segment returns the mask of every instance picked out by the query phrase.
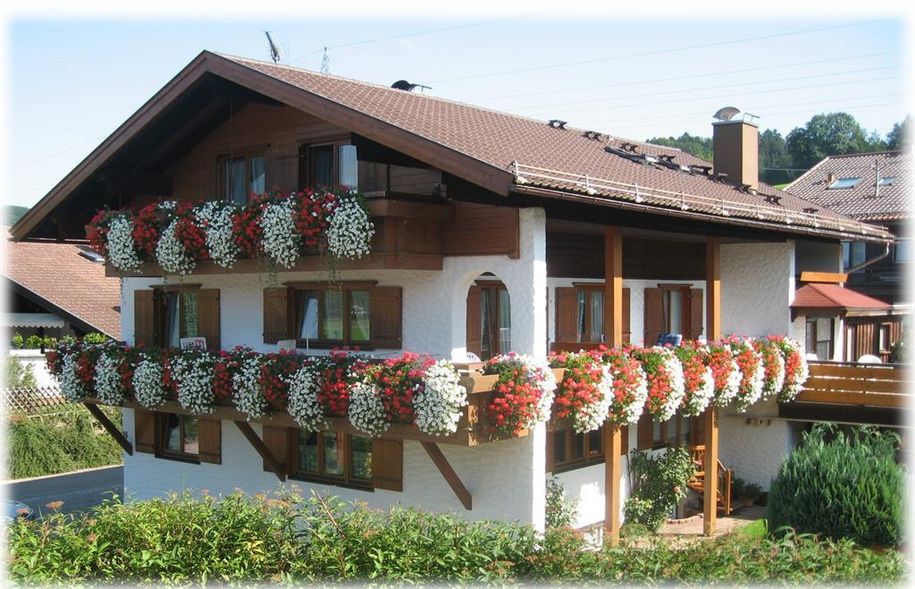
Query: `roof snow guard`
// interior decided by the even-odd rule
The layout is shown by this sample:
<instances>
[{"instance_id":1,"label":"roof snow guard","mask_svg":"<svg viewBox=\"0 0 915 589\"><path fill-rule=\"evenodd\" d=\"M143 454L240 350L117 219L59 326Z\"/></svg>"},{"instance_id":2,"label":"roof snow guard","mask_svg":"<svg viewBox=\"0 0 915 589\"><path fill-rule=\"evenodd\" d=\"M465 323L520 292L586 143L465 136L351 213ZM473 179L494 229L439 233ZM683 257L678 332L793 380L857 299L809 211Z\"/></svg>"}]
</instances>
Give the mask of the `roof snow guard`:
<instances>
[{"instance_id":1,"label":"roof snow guard","mask_svg":"<svg viewBox=\"0 0 915 589\"><path fill-rule=\"evenodd\" d=\"M811 229L826 236L850 237L889 241L895 238L884 228L855 221L835 215L817 215L818 209L789 210L782 206L773 206L773 201L760 193L758 204L749 204L743 200L710 197L682 192L676 192L621 182L532 166L512 161L511 169L516 187L525 192L534 192L526 187L584 194L592 204L602 204L640 210L665 208L677 212L679 216L714 217L720 222L721 218L730 219L734 224L765 225L774 224L807 228L803 233L809 233Z\"/></svg>"}]
</instances>

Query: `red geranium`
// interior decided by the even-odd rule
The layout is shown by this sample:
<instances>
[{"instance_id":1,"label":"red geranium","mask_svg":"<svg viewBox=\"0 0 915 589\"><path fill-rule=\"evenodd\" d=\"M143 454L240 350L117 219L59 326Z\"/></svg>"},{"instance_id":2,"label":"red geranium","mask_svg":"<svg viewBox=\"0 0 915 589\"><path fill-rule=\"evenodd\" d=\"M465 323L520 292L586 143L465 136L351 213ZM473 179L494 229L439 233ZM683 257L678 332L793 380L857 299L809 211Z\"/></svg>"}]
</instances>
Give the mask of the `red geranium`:
<instances>
[{"instance_id":1,"label":"red geranium","mask_svg":"<svg viewBox=\"0 0 915 589\"><path fill-rule=\"evenodd\" d=\"M133 217L132 236L136 245L137 250L141 257L152 260L154 260L156 255L156 248L161 235L162 215L159 210L159 203L152 203L143 207L136 212Z\"/></svg>"},{"instance_id":2,"label":"red geranium","mask_svg":"<svg viewBox=\"0 0 915 589\"><path fill-rule=\"evenodd\" d=\"M591 354L575 353L564 353L551 356L549 360L551 368L565 368L563 379L557 383L554 401L554 410L556 417L562 418L577 414L587 407L600 402L602 398L602 394L598 387L603 375L600 359Z\"/></svg>"},{"instance_id":3,"label":"red geranium","mask_svg":"<svg viewBox=\"0 0 915 589\"><path fill-rule=\"evenodd\" d=\"M400 358L388 359L381 364L369 367L367 371L380 392L383 406L385 410L386 420L390 422L413 423L415 417L413 403L413 397L422 389L424 372L435 362L430 358L412 353L406 351Z\"/></svg>"},{"instance_id":4,"label":"red geranium","mask_svg":"<svg viewBox=\"0 0 915 589\"><path fill-rule=\"evenodd\" d=\"M316 361L325 364L321 376L321 386L316 399L325 409L325 414L329 416L344 417L348 416L349 400L349 388L359 373L363 371L366 365L364 361L358 357L349 355L347 350L336 349L331 351L330 356Z\"/></svg>"},{"instance_id":5,"label":"red geranium","mask_svg":"<svg viewBox=\"0 0 915 589\"><path fill-rule=\"evenodd\" d=\"M291 350L283 350L276 353L269 353L264 355L260 373L260 381L261 389L269 407L275 410L282 411L286 409L288 401L289 385L284 378L295 373L302 366L302 358Z\"/></svg>"}]
</instances>

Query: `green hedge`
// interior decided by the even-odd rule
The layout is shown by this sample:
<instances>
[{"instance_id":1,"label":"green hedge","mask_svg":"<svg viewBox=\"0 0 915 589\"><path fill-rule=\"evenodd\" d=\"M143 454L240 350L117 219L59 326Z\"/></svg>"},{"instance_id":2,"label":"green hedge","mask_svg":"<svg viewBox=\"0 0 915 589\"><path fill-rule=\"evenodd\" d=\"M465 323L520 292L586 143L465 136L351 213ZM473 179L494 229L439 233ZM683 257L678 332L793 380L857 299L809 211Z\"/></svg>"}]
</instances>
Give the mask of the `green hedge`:
<instances>
[{"instance_id":1,"label":"green hedge","mask_svg":"<svg viewBox=\"0 0 915 589\"><path fill-rule=\"evenodd\" d=\"M871 428L855 428L849 435L828 425L817 425L804 438L803 442L784 462L770 488L767 515L770 531L787 525L800 532L817 533L829 538L848 538L865 545L896 546L902 542L904 476L902 468L897 464L895 455L899 440L896 434Z\"/></svg>"},{"instance_id":2,"label":"green hedge","mask_svg":"<svg viewBox=\"0 0 915 589\"><path fill-rule=\"evenodd\" d=\"M811 536L789 535L779 540L726 536L677 548L663 542L590 550L578 532L567 528L551 530L541 537L529 527L501 522L468 522L451 515L431 514L404 508L380 511L313 496L307 499L289 493L271 497L236 494L219 500L206 496L195 500L189 494L123 505L112 501L83 516L53 514L40 521L19 521L8 528L10 580L21 583L125 582L182 584L212 582L276 582L319 583L373 579L382 582L479 582L654 583L683 582L758 583L768 581L852 583L899 582L904 572L902 555L894 550L879 552L859 547L849 541L820 541Z\"/></svg>"},{"instance_id":3,"label":"green hedge","mask_svg":"<svg viewBox=\"0 0 915 589\"><path fill-rule=\"evenodd\" d=\"M15 479L63 473L81 469L116 464L122 462L122 449L108 434L97 430L94 419L83 406L69 406L54 408L61 413L29 417L11 414L7 433L8 455L8 475ZM106 408L106 412L115 424L121 425L121 411Z\"/></svg>"}]
</instances>

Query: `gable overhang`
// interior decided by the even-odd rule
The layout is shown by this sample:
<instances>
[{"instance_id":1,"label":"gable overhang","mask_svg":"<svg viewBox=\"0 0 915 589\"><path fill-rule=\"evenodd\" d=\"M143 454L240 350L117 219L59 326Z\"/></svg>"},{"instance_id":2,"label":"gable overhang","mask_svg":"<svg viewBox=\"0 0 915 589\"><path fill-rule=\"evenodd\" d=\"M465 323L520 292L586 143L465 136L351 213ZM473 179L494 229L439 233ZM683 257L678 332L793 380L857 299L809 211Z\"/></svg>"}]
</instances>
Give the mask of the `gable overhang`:
<instances>
[{"instance_id":1,"label":"gable overhang","mask_svg":"<svg viewBox=\"0 0 915 589\"><path fill-rule=\"evenodd\" d=\"M9 277L4 277L7 285L7 291L18 294L27 300L44 309L49 313L60 317L76 330L86 333L93 332L99 332L115 339L119 338L120 334L116 333L110 333L105 329L88 321L72 312L49 300L39 293L16 281Z\"/></svg>"},{"instance_id":2,"label":"gable overhang","mask_svg":"<svg viewBox=\"0 0 915 589\"><path fill-rule=\"evenodd\" d=\"M512 177L509 172L394 125L268 75L209 51L203 51L122 124L56 185L9 230L14 240L53 239L60 241L81 240L74 232L88 221L97 209L106 205L121 206L119 202L106 202L100 197L84 199L90 204L76 208L73 202L68 210L66 205L79 191L91 193L93 183L100 184L99 174L144 133L150 133L179 101L214 77L256 94L263 100L292 107L466 180L498 195L505 196L509 194ZM204 131L219 121L220 110L209 106L212 112L195 113ZM70 223L65 229L61 223Z\"/></svg>"}]
</instances>

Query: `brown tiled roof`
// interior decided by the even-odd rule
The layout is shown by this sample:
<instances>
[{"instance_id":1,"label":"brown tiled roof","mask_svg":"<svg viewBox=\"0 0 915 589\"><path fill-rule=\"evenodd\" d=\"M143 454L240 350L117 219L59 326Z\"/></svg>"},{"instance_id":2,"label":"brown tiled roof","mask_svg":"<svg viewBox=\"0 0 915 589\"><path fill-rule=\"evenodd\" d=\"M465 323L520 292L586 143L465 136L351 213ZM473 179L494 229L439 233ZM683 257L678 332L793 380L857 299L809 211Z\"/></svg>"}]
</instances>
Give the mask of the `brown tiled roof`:
<instances>
[{"instance_id":1,"label":"brown tiled roof","mask_svg":"<svg viewBox=\"0 0 915 589\"><path fill-rule=\"evenodd\" d=\"M830 156L820 162L810 170L786 187L787 191L853 218L864 221L892 221L909 218L912 204L911 156L897 151ZM857 177L862 179L854 188L842 189L829 189L828 177L831 173L835 179ZM893 185L880 186L878 194L876 185L877 163L881 178L894 177Z\"/></svg>"},{"instance_id":2,"label":"brown tiled roof","mask_svg":"<svg viewBox=\"0 0 915 589\"><path fill-rule=\"evenodd\" d=\"M847 310L888 310L892 308L891 304L876 299L837 284L817 283L807 284L796 290L792 308L809 308Z\"/></svg>"},{"instance_id":3,"label":"brown tiled roof","mask_svg":"<svg viewBox=\"0 0 915 589\"><path fill-rule=\"evenodd\" d=\"M605 147L621 148L625 143L635 144L639 153L653 155L672 155L675 164L707 166L711 164L677 149L604 135L597 139L588 138L583 129L550 127L546 122L427 95L266 62L222 55L226 59L395 126L502 170L512 172L514 162L520 163L524 185L575 192L724 217L739 217L783 225L796 224L852 232L871 231L822 206L761 183L758 194L754 195L701 174L693 174L656 165L646 165L608 152ZM561 173L540 172L523 173L532 167ZM593 186L589 188L575 181L586 177Z\"/></svg>"},{"instance_id":4,"label":"brown tiled roof","mask_svg":"<svg viewBox=\"0 0 915 589\"><path fill-rule=\"evenodd\" d=\"M120 279L106 277L104 264L93 262L80 255L80 247L68 244L17 242L8 239L6 243L6 267L4 273L8 279L98 331L117 339L121 339L120 298Z\"/></svg>"}]
</instances>

